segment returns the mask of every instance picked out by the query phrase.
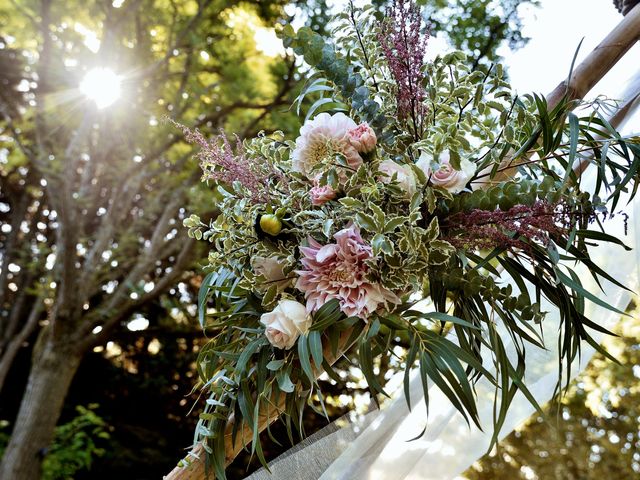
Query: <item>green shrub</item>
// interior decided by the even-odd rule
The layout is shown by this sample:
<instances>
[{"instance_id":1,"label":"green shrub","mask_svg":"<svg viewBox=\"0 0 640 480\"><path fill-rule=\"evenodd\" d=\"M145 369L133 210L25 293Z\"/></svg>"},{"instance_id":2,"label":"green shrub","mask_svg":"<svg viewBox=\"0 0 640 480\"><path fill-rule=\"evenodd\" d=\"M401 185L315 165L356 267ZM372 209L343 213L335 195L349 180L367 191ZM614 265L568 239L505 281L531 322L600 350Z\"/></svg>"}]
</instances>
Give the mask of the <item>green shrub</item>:
<instances>
[{"instance_id":1,"label":"green shrub","mask_svg":"<svg viewBox=\"0 0 640 480\"><path fill-rule=\"evenodd\" d=\"M42 480L72 480L77 472L84 470L90 470L93 459L103 456L110 437L107 424L95 411L99 405L90 403L87 407L76 406L77 415L67 423L57 426L55 430L54 440L46 453L43 463ZM9 440L8 427L9 423L5 421L0 421L0 457L2 456Z\"/></svg>"}]
</instances>

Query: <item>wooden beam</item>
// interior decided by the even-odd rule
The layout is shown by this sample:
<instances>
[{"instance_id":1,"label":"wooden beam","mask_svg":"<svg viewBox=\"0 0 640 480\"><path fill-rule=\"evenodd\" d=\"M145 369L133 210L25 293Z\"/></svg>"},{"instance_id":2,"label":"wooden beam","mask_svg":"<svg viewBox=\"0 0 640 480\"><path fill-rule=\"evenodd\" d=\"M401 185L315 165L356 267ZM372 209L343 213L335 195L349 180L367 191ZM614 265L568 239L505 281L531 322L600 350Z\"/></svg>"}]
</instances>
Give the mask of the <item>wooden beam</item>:
<instances>
[{"instance_id":1,"label":"wooden beam","mask_svg":"<svg viewBox=\"0 0 640 480\"><path fill-rule=\"evenodd\" d=\"M582 99L613 67L626 53L633 46L640 40L640 4L634 8L588 56L574 71L570 80L561 82L551 94L546 97L550 109L557 105L566 94L569 99Z\"/></svg>"}]
</instances>

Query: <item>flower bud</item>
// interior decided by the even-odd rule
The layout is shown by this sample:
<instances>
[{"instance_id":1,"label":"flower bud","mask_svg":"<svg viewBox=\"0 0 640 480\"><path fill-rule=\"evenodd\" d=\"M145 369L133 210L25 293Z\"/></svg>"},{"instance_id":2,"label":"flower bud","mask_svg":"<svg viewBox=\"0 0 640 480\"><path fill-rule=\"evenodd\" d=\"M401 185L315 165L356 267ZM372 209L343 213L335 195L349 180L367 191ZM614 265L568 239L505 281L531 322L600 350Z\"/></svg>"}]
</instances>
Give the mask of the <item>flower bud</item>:
<instances>
[{"instance_id":1,"label":"flower bud","mask_svg":"<svg viewBox=\"0 0 640 480\"><path fill-rule=\"evenodd\" d=\"M350 130L347 133L350 144L359 152L364 154L372 152L376 148L377 139L375 131L365 122Z\"/></svg>"},{"instance_id":2,"label":"flower bud","mask_svg":"<svg viewBox=\"0 0 640 480\"><path fill-rule=\"evenodd\" d=\"M329 185L319 186L321 185L317 184L310 190L309 194L311 201L312 205L316 206L320 206L327 202L336 198L336 191Z\"/></svg>"}]
</instances>

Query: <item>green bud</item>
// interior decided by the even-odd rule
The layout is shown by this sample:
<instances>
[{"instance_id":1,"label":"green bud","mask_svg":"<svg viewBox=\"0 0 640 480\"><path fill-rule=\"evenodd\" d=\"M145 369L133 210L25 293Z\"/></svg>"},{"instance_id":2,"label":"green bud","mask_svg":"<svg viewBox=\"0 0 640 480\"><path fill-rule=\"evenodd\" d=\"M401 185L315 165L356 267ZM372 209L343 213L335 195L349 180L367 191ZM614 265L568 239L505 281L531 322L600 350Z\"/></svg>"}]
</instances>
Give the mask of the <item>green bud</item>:
<instances>
[{"instance_id":1,"label":"green bud","mask_svg":"<svg viewBox=\"0 0 640 480\"><path fill-rule=\"evenodd\" d=\"M282 222L276 215L272 214L265 214L260 217L260 227L262 231L272 236L277 236L281 232L282 228Z\"/></svg>"}]
</instances>

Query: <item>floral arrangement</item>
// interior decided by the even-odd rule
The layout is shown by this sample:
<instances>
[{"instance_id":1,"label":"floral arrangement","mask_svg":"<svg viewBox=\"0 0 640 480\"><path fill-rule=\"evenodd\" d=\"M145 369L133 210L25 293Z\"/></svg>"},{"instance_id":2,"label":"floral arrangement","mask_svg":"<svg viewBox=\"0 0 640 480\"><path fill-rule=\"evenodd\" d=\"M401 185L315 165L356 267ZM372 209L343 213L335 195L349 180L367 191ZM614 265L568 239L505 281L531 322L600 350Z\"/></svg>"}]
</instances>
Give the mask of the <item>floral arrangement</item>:
<instances>
[{"instance_id":1,"label":"floral arrangement","mask_svg":"<svg viewBox=\"0 0 640 480\"><path fill-rule=\"evenodd\" d=\"M225 478L225 430L232 414L235 419L234 438L243 422L253 430L253 438L241 438L265 462L259 440L260 418L280 413L289 431L302 430L301 417L304 405L324 407L317 377L324 372L333 377L332 361L347 351L354 352L374 397L384 391L374 367L379 357L395 355L393 338L406 339L402 361L407 373L417 366L426 392L430 384L437 385L467 420L479 424L472 384L483 375L496 385L495 440L514 393L520 390L534 402L526 387L525 343L544 347L540 326L546 316L539 305L542 296L559 308L563 328L553 340L561 343L560 367L568 368L579 353L582 340L599 348L588 332L602 327L584 315L585 300L609 306L583 287L571 264L582 263L594 276L620 284L590 260L589 248L597 242L623 242L606 234L601 224L637 176L640 146L618 135L600 114L603 103L592 104L583 118L573 113L579 102L566 100L553 107L538 95L514 96L499 65L484 71L470 71L459 51L425 62L428 34L418 8L410 2L397 0L381 21L372 6L339 14L332 42L307 29L282 28L282 41L311 66L310 76L297 101L298 112L312 101L298 138L288 139L280 132L232 142L223 134L212 140L183 126L190 141L198 145L204 179L219 192L218 214L207 224L194 215L184 222L191 235L212 245L199 298L199 318L210 340L200 353L198 368L207 401L195 436L209 454L217 478ZM572 167L579 161L595 161L599 170L593 195L584 191ZM517 347L517 359L509 359L495 325L502 324ZM415 303L430 296L433 311L416 308ZM491 352L491 365L482 362L483 351Z\"/></svg>"}]
</instances>

